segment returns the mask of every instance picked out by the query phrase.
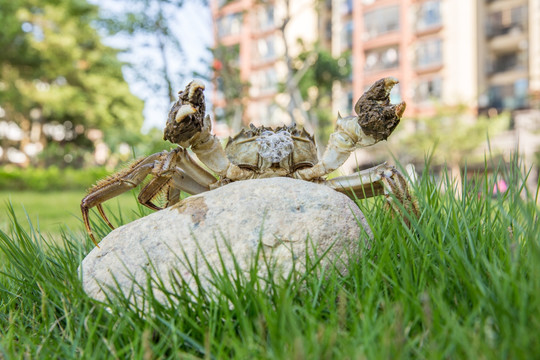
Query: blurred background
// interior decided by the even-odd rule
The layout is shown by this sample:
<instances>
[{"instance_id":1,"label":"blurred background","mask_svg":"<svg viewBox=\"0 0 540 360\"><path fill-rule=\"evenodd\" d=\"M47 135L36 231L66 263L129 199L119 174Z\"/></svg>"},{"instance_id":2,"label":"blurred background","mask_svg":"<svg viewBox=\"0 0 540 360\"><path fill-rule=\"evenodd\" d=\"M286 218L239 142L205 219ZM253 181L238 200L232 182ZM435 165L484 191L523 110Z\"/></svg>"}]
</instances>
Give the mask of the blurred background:
<instances>
[{"instance_id":1,"label":"blurred background","mask_svg":"<svg viewBox=\"0 0 540 360\"><path fill-rule=\"evenodd\" d=\"M394 158L403 164L413 164L420 172L428 159L435 173L448 166L455 179L460 179L466 166L468 173L492 171L501 162L508 162L515 153L530 171L528 186L536 190L540 157L540 0L112 0L0 0L0 200L43 208L39 201L46 203L41 218L51 213L51 201L64 211L52 223L66 223L70 211L75 221L84 189L125 162L173 146L161 139L167 112L177 93L194 77L205 81L208 106L215 122L214 133L225 138L248 124L275 126L296 122L315 134L322 151L339 113L350 116L355 101L375 80L391 75L401 80L392 93L392 102L407 101L406 117L388 142L357 151L340 171L345 174ZM131 198L119 201L119 208L135 201ZM0 228L8 222L0 220Z\"/></svg>"}]
</instances>

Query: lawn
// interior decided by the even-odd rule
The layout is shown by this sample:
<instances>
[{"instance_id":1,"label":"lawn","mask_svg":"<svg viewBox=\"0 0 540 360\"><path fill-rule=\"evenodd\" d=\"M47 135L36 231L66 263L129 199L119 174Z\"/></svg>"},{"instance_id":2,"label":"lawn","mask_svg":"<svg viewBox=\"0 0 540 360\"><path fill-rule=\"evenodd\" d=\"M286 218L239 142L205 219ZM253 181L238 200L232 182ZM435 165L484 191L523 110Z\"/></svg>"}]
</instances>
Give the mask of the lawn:
<instances>
[{"instance_id":1,"label":"lawn","mask_svg":"<svg viewBox=\"0 0 540 360\"><path fill-rule=\"evenodd\" d=\"M64 228L75 232L84 228L81 219L80 204L81 200L86 194L85 190L78 191L70 190L68 191L39 192L35 191L14 191L10 192L0 191L0 230L7 232L11 227L11 222L8 213L8 206L10 202L13 207L17 219L21 220L22 225L27 231L29 228L29 223L23 220L27 217L38 230L45 236L49 234L57 239ZM114 213L117 213L122 208L122 213L131 219L135 218L134 211L138 211L138 207L133 193L127 193L107 202L105 207L114 219Z\"/></svg>"},{"instance_id":2,"label":"lawn","mask_svg":"<svg viewBox=\"0 0 540 360\"><path fill-rule=\"evenodd\" d=\"M156 302L151 293L146 294L148 311L143 314L120 297L104 305L85 296L77 270L81 260L93 246L83 233L64 233L59 244L23 230L25 219L17 215L11 219L16 225L11 233L0 233L0 358L125 359L196 359L392 359L403 358L426 359L540 359L540 251L538 211L533 195L525 195L518 169L508 169L503 176L509 181L509 191L494 198L490 194L495 178L463 183L463 192L457 193L448 177L440 185L424 175L415 190L423 213L408 226L400 218L387 215L382 198L359 203L372 227L375 237L372 247L359 258L350 258L348 274L341 274L331 269L322 274L317 267L277 283L271 277L263 279L240 273L216 275L213 279L219 292L214 296L205 293L189 294L183 286L169 295L170 303L163 305ZM77 214L78 200L66 206L66 214ZM95 226L101 236L107 230L99 221Z\"/></svg>"}]
</instances>

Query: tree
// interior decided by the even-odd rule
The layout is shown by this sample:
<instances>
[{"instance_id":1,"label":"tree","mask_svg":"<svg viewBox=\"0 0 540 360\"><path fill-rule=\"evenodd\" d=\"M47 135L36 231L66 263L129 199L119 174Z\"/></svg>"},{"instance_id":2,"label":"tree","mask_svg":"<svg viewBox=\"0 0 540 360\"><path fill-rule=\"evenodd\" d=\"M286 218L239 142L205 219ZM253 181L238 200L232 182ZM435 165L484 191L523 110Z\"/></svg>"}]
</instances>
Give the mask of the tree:
<instances>
[{"instance_id":1,"label":"tree","mask_svg":"<svg viewBox=\"0 0 540 360\"><path fill-rule=\"evenodd\" d=\"M279 2L279 10L280 18L275 26L276 36L280 37L280 46L283 50L280 57L285 65L286 71L278 90L288 96L281 99L288 99L281 103L274 102L288 114L293 122L297 122L316 136L319 144L324 144L333 128L333 121L336 114L331 114L332 102L332 89L336 81L343 81L350 75L351 69L346 54L336 58L319 44L304 44L300 39L296 40L303 51L299 54L292 51L290 41L289 30L296 17L301 15L292 9L292 0L284 0ZM212 67L217 80L218 88L223 95L225 102L224 117L235 130L238 122L230 119L239 119L238 113L243 112L245 108L244 104L248 96L249 83L242 81L238 67L238 48L234 46L228 46L218 45L214 50L215 61ZM322 0L312 0L304 10L312 11L314 5L318 11L324 11ZM253 5L261 7L267 7L277 6L275 2L266 0L256 0Z\"/></svg>"},{"instance_id":2,"label":"tree","mask_svg":"<svg viewBox=\"0 0 540 360\"><path fill-rule=\"evenodd\" d=\"M184 6L184 0L121 0L122 10L118 12L109 11L100 22L101 26L108 30L110 35L121 35L125 36L124 52L133 55L135 48L145 47L150 50L145 54L139 54L137 59L129 62L131 73L135 78L145 83L152 92L165 95L170 102L176 101L176 84L180 83L187 74L187 69L172 65L170 60L175 58L175 62L186 62L186 56L180 38L175 30L175 24L180 21L179 9ZM206 0L197 0L205 5Z\"/></svg>"},{"instance_id":3,"label":"tree","mask_svg":"<svg viewBox=\"0 0 540 360\"><path fill-rule=\"evenodd\" d=\"M73 146L85 149L91 148L92 144L85 135L86 130L93 128L102 129L106 135L109 128L122 129L125 133L139 131L142 123L142 101L131 94L122 74L122 64L117 58L118 51L104 45L97 32L91 25L97 18L97 7L89 4L84 0L0 0L0 49L0 104L6 121L17 124L23 132L19 144L9 144L9 139L2 139L2 148L14 145L23 151L30 143L43 148L51 141L58 143L60 148L70 148L70 154L74 151ZM63 157L68 161L74 161L72 156Z\"/></svg>"},{"instance_id":4,"label":"tree","mask_svg":"<svg viewBox=\"0 0 540 360\"><path fill-rule=\"evenodd\" d=\"M239 45L225 46L219 43L213 50L214 60L212 65L212 69L214 73L218 91L223 95L224 104L222 112L217 114L218 116L216 120L225 122L231 127L234 132L238 132L242 126L242 119L243 113L246 107L245 105L248 95L249 84L241 79L238 65L239 57Z\"/></svg>"},{"instance_id":5,"label":"tree","mask_svg":"<svg viewBox=\"0 0 540 360\"><path fill-rule=\"evenodd\" d=\"M306 50L299 55L297 64L299 66L294 66L292 71L299 79L295 85L296 90L290 90L299 92L301 100L307 103L306 105L308 116L316 130L317 142L320 144L325 144L329 136L334 129L334 123L336 115L332 113L332 93L335 82L345 81L351 75L351 65L348 60L348 54L344 54L338 58L333 57L330 52L317 45L311 50Z\"/></svg>"}]
</instances>

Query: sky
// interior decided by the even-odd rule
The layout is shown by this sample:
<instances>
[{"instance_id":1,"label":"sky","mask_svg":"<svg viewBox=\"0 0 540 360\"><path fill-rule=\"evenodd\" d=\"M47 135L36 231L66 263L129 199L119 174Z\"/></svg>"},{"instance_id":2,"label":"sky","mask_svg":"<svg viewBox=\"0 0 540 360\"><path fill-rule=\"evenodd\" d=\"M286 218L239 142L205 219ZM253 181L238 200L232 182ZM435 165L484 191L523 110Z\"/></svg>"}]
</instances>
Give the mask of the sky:
<instances>
[{"instance_id":1,"label":"sky","mask_svg":"<svg viewBox=\"0 0 540 360\"><path fill-rule=\"evenodd\" d=\"M176 72L180 70L187 75L181 82L173 84L176 91L183 89L192 78L191 73L196 72L204 74L209 72L208 65L211 60L211 54L208 50L214 43L210 10L207 6L200 5L200 1L186 0L184 6L179 10L177 15L178 21L173 29L184 50L184 58L178 59L169 54L168 61ZM138 79L129 71L123 71L132 92L137 96L145 100L144 116L145 120L142 131L146 132L153 127L163 129L166 121L167 115L171 105L168 98L156 96L146 85L143 81ZM142 45L146 40L141 37L134 39L129 39L124 36L105 37L104 42L111 47L124 48L126 40L135 43L134 52L120 55L120 60L131 62L139 59L148 58L149 53L147 48ZM126 5L122 0L89 0L89 2L98 5L103 12L111 11L118 12ZM155 61L160 63L159 53L155 52Z\"/></svg>"}]
</instances>

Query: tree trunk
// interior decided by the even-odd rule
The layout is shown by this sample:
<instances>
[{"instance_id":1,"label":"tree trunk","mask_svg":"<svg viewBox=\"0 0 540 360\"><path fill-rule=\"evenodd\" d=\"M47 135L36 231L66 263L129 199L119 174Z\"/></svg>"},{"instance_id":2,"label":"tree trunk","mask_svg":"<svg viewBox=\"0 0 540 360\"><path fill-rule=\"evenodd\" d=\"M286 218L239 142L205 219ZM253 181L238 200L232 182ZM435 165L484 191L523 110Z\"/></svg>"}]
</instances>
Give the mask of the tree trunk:
<instances>
[{"instance_id":1,"label":"tree trunk","mask_svg":"<svg viewBox=\"0 0 540 360\"><path fill-rule=\"evenodd\" d=\"M284 56L287 69L286 83L285 84L286 90L290 97L290 100L288 106L288 111L293 122L296 122L294 114L296 109L300 113L303 121L303 125L306 130L313 133L317 130L314 127L308 113L302 108L303 100L298 88L298 82L301 76L295 76L292 61L286 36L286 29L291 19L290 8L290 0L285 1L286 13L283 23L280 28L281 35L284 47ZM306 61L299 73L305 72L309 66L308 60Z\"/></svg>"},{"instance_id":2,"label":"tree trunk","mask_svg":"<svg viewBox=\"0 0 540 360\"><path fill-rule=\"evenodd\" d=\"M164 36L163 22L164 22L163 12L161 2L162 1L158 1L159 12L158 15L158 19L155 25L157 30L156 35L160 52L160 54L163 64L163 77L166 83L168 95L170 102L174 102L176 98L173 87L171 79L169 73L169 64L167 58L165 41Z\"/></svg>"}]
</instances>

